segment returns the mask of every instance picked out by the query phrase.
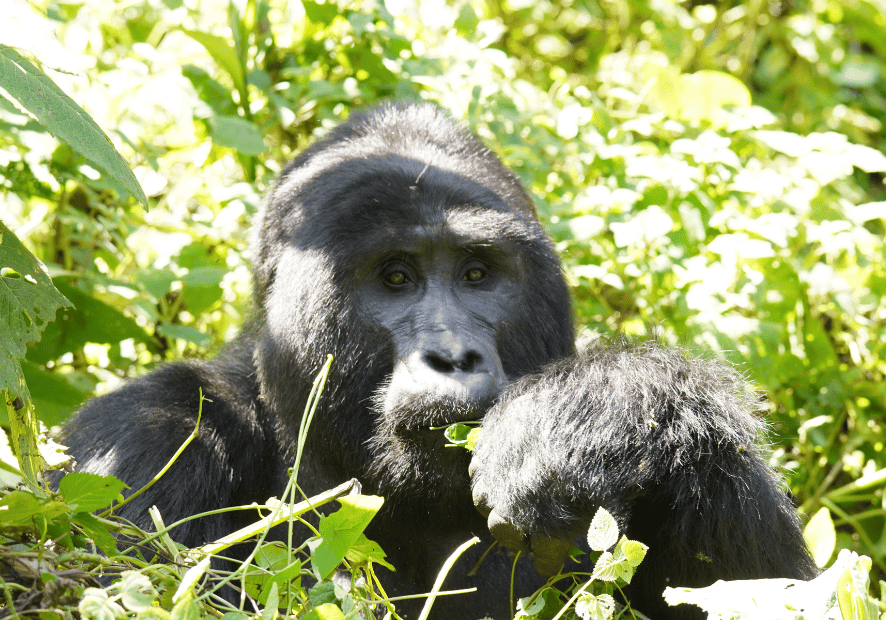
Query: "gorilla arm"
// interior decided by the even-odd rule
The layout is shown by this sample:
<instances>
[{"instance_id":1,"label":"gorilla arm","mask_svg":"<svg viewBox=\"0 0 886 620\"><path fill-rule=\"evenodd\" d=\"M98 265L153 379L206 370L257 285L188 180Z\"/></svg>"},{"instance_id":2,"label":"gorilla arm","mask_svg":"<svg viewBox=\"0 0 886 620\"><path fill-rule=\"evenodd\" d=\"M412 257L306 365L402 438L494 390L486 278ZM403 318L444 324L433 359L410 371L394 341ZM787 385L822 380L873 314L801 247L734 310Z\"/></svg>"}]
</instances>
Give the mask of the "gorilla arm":
<instances>
[{"instance_id":1,"label":"gorilla arm","mask_svg":"<svg viewBox=\"0 0 886 620\"><path fill-rule=\"evenodd\" d=\"M805 549L794 509L761 453L758 442L762 424L752 415L757 401L735 370L713 361L689 361L677 352L648 343L640 345L617 344L598 347L548 367L540 374L518 381L487 416L471 464L474 502L487 517L490 530L505 545L532 553L536 570L545 575L555 574L564 561L572 539L586 529L597 507L603 506L615 516L624 534L651 547L631 587L631 601L649 614L660 607L664 585L699 586L721 579L813 576L815 569Z\"/></svg>"},{"instance_id":2,"label":"gorilla arm","mask_svg":"<svg viewBox=\"0 0 886 620\"><path fill-rule=\"evenodd\" d=\"M268 499L274 493L272 481L279 476L275 443L266 440L269 430L262 425L256 399L249 394L256 388L243 379L255 373L242 366L251 362L237 356L238 342L214 361L164 365L150 375L131 381L113 393L89 401L66 428L61 440L76 460L78 470L103 475L114 475L130 486L131 492L138 490L163 468L197 425L201 388L204 398L200 426L197 436L156 484L116 513L145 529L153 529L147 510L155 504L167 525L198 512ZM226 513L188 522L172 531L172 538L191 547L215 539L241 526L235 513Z\"/></svg>"}]
</instances>

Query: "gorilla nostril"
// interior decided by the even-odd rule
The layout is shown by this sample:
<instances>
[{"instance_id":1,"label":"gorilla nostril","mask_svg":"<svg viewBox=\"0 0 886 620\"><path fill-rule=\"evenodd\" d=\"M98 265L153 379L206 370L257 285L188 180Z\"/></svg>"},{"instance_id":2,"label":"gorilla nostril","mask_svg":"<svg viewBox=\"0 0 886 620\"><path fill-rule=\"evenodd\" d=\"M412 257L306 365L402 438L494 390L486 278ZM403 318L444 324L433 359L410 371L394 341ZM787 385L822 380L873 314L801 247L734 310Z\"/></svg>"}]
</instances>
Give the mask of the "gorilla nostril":
<instances>
[{"instance_id":1,"label":"gorilla nostril","mask_svg":"<svg viewBox=\"0 0 886 620\"><path fill-rule=\"evenodd\" d=\"M463 372L469 373L476 372L481 365L482 358L478 352L470 351L464 355L462 359L456 362L456 366Z\"/></svg>"},{"instance_id":2,"label":"gorilla nostril","mask_svg":"<svg viewBox=\"0 0 886 620\"><path fill-rule=\"evenodd\" d=\"M452 372L456 369L456 364L448 359L448 358L436 353L430 352L425 354L425 361L432 369L439 373L448 374Z\"/></svg>"},{"instance_id":3,"label":"gorilla nostril","mask_svg":"<svg viewBox=\"0 0 886 620\"><path fill-rule=\"evenodd\" d=\"M428 366L438 373L449 374L457 371L465 373L471 373L478 372L482 365L482 357L479 353L472 351L468 351L464 355L458 356L446 355L435 352L429 352L425 354L424 359Z\"/></svg>"}]
</instances>

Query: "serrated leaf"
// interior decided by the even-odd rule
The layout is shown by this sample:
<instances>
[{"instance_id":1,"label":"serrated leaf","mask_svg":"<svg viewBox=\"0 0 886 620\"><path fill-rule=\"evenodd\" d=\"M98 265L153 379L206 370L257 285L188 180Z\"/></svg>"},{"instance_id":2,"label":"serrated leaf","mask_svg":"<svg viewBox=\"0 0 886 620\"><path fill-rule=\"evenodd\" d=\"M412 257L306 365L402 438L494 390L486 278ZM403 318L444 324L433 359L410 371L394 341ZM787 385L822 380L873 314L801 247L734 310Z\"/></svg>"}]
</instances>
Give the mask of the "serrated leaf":
<instances>
[{"instance_id":1,"label":"serrated leaf","mask_svg":"<svg viewBox=\"0 0 886 620\"><path fill-rule=\"evenodd\" d=\"M4 224L0 221L0 398L4 399L11 429L11 446L19 460L23 474L30 489L39 490L42 466L37 443L39 428L29 392L25 384L19 359L24 358L28 344L39 340L47 324L54 319L58 308L70 306L70 302L56 290L41 262L30 253Z\"/></svg>"},{"instance_id":2,"label":"serrated leaf","mask_svg":"<svg viewBox=\"0 0 886 620\"><path fill-rule=\"evenodd\" d=\"M611 552L603 552L598 559L593 570L593 578L603 581L614 581L618 579L620 575L620 569L618 565L618 560L616 560Z\"/></svg>"},{"instance_id":3,"label":"serrated leaf","mask_svg":"<svg viewBox=\"0 0 886 620\"><path fill-rule=\"evenodd\" d=\"M71 306L71 302L56 289L42 263L28 251L11 231L0 221L0 357L25 358L28 343L38 341L48 322L53 321L58 309ZM14 377L0 375L0 388L9 389L14 396L19 395L18 384Z\"/></svg>"},{"instance_id":4,"label":"serrated leaf","mask_svg":"<svg viewBox=\"0 0 886 620\"><path fill-rule=\"evenodd\" d=\"M117 585L118 590L121 594L121 601L126 608L132 611L142 611L151 608L153 603L158 598L158 593L147 576L136 571L125 571L122 576L122 581Z\"/></svg>"},{"instance_id":5,"label":"serrated leaf","mask_svg":"<svg viewBox=\"0 0 886 620\"><path fill-rule=\"evenodd\" d=\"M112 620L126 618L126 612L120 605L115 602L110 600L106 591L99 588L86 588L81 599L78 604L78 608L82 617L88 620Z\"/></svg>"},{"instance_id":6,"label":"serrated leaf","mask_svg":"<svg viewBox=\"0 0 886 620\"><path fill-rule=\"evenodd\" d=\"M620 550L628 565L633 568L638 567L645 557L648 549L647 545L640 542L624 538L622 543L620 545Z\"/></svg>"},{"instance_id":7,"label":"serrated leaf","mask_svg":"<svg viewBox=\"0 0 886 620\"><path fill-rule=\"evenodd\" d=\"M147 199L134 174L97 123L40 70L10 47L0 44L0 85L15 101L29 112L54 136L62 140L117 181L137 200L147 205Z\"/></svg>"},{"instance_id":8,"label":"serrated leaf","mask_svg":"<svg viewBox=\"0 0 886 620\"><path fill-rule=\"evenodd\" d=\"M615 608L615 600L611 595L603 594L596 596L588 594L582 594L575 603L575 613L583 620L607 620L613 615Z\"/></svg>"},{"instance_id":9,"label":"serrated leaf","mask_svg":"<svg viewBox=\"0 0 886 620\"><path fill-rule=\"evenodd\" d=\"M65 500L75 511L90 513L109 506L127 485L113 476L102 476L95 474L83 472L74 472L66 475L59 483L59 492Z\"/></svg>"},{"instance_id":10,"label":"serrated leaf","mask_svg":"<svg viewBox=\"0 0 886 620\"><path fill-rule=\"evenodd\" d=\"M587 538L590 548L595 551L604 551L615 545L618 540L618 526L614 517L605 509L601 506L595 514L590 525Z\"/></svg>"}]
</instances>

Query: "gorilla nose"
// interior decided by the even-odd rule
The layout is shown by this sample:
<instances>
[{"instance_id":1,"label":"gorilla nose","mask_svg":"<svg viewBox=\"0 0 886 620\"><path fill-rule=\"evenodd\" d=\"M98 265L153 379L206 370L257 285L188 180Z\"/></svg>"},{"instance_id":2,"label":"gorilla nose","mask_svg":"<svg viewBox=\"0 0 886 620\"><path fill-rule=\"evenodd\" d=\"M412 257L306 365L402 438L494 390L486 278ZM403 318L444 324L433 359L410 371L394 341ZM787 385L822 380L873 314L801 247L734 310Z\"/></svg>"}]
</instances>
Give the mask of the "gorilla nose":
<instances>
[{"instance_id":1,"label":"gorilla nose","mask_svg":"<svg viewBox=\"0 0 886 620\"><path fill-rule=\"evenodd\" d=\"M413 377L425 383L425 388L432 392L442 393L455 398L478 402L494 399L504 384L492 363L478 350L466 347L462 348L434 347L426 350L421 354L417 364L413 364Z\"/></svg>"}]
</instances>

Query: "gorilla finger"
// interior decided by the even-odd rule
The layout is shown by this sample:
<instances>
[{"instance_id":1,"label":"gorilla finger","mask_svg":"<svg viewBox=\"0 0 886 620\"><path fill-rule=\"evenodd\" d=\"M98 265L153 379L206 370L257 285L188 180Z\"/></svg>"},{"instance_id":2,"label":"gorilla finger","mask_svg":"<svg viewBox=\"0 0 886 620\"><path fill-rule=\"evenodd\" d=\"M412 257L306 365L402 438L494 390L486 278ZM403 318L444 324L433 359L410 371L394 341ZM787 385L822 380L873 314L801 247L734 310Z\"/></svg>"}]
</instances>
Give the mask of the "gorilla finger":
<instances>
[{"instance_id":1,"label":"gorilla finger","mask_svg":"<svg viewBox=\"0 0 886 620\"><path fill-rule=\"evenodd\" d=\"M526 537L517 529L515 525L503 517L493 510L489 515L487 522L489 530L496 539L502 544L513 550L528 554L529 548Z\"/></svg>"},{"instance_id":2,"label":"gorilla finger","mask_svg":"<svg viewBox=\"0 0 886 620\"><path fill-rule=\"evenodd\" d=\"M480 513L485 517L489 517L492 510L492 508L489 504L487 496L479 488L475 488L472 492L472 499L475 506Z\"/></svg>"},{"instance_id":3,"label":"gorilla finger","mask_svg":"<svg viewBox=\"0 0 886 620\"><path fill-rule=\"evenodd\" d=\"M562 568L572 544L569 539L551 537L540 534L536 534L531 537L531 547L533 554L533 562L536 572L543 577L547 578L556 574Z\"/></svg>"}]
</instances>

